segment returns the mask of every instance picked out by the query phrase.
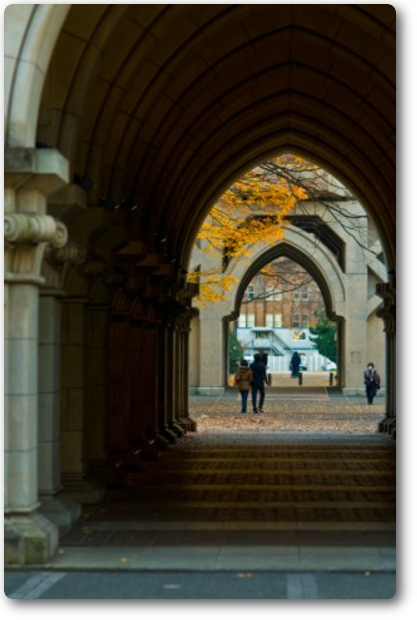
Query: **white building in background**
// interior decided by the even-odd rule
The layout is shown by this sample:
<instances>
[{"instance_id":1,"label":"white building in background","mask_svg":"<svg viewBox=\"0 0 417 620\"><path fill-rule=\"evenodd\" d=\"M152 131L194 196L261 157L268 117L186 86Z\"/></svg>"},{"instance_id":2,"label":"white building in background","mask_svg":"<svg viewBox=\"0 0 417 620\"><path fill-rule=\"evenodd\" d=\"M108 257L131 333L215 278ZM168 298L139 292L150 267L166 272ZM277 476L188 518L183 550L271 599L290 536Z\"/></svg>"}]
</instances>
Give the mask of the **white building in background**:
<instances>
[{"instance_id":1,"label":"white building in background","mask_svg":"<svg viewBox=\"0 0 417 620\"><path fill-rule=\"evenodd\" d=\"M268 356L268 372L279 372L288 371L292 354L297 350L302 360L302 370L314 371L331 370L337 369L337 365L327 358L319 354L310 337L310 332L308 328L300 330L295 328L275 328L265 327L243 328L238 327L236 331L237 338L244 349L244 358L252 362L254 354L263 349Z\"/></svg>"}]
</instances>

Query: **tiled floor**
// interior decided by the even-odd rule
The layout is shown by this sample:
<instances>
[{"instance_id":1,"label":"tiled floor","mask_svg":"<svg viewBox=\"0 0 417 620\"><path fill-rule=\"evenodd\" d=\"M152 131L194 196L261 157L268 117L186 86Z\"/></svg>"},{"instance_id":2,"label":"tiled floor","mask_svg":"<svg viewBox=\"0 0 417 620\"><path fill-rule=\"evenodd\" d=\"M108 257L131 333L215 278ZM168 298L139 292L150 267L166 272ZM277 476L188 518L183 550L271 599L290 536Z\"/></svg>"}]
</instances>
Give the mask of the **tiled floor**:
<instances>
[{"instance_id":1,"label":"tiled floor","mask_svg":"<svg viewBox=\"0 0 417 620\"><path fill-rule=\"evenodd\" d=\"M106 501L98 506L85 507L80 521L73 530L61 539L62 550L80 547L131 549L135 547L159 549L170 547L185 550L189 548L276 548L319 547L324 548L395 547L395 441L382 435L336 436L241 432L224 434L220 433L190 434L162 454L157 462L148 463L145 472L128 476L125 488L109 490Z\"/></svg>"}]
</instances>

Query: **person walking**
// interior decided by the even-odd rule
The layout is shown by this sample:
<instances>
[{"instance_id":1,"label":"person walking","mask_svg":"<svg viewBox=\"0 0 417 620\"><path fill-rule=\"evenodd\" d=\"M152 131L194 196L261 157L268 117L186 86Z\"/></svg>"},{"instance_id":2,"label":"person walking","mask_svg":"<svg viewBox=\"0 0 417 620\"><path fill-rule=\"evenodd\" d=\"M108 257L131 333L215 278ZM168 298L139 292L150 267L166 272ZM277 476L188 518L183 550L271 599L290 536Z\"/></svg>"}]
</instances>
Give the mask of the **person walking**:
<instances>
[{"instance_id":1,"label":"person walking","mask_svg":"<svg viewBox=\"0 0 417 620\"><path fill-rule=\"evenodd\" d=\"M259 361L265 365L266 369L268 368L268 355L263 349L259 349L260 360ZM267 373L267 385L268 387L271 383L271 375Z\"/></svg>"},{"instance_id":2,"label":"person walking","mask_svg":"<svg viewBox=\"0 0 417 620\"><path fill-rule=\"evenodd\" d=\"M291 372L291 378L298 378L299 374L299 369L301 362L301 358L297 351L295 351L292 356L290 364Z\"/></svg>"},{"instance_id":3,"label":"person walking","mask_svg":"<svg viewBox=\"0 0 417 620\"><path fill-rule=\"evenodd\" d=\"M259 413L263 413L263 406L265 398L265 384L267 383L266 368L264 364L260 361L260 357L259 353L254 355L254 362L250 365L250 369L252 372L252 398L253 412L257 414ZM259 401L259 407L257 401L257 397L259 391L260 396Z\"/></svg>"},{"instance_id":4,"label":"person walking","mask_svg":"<svg viewBox=\"0 0 417 620\"><path fill-rule=\"evenodd\" d=\"M253 377L251 369L249 367L247 360L243 359L240 363L240 365L235 375L235 383L240 391L241 399L241 413L245 415L247 408L247 402L250 389Z\"/></svg>"},{"instance_id":5,"label":"person walking","mask_svg":"<svg viewBox=\"0 0 417 620\"><path fill-rule=\"evenodd\" d=\"M368 404L372 404L377 391L380 389L381 379L372 362L369 362L364 373L364 382L366 389L366 393Z\"/></svg>"},{"instance_id":6,"label":"person walking","mask_svg":"<svg viewBox=\"0 0 417 620\"><path fill-rule=\"evenodd\" d=\"M260 360L259 361L264 364L267 369L268 366L268 356L263 349L259 349Z\"/></svg>"}]
</instances>

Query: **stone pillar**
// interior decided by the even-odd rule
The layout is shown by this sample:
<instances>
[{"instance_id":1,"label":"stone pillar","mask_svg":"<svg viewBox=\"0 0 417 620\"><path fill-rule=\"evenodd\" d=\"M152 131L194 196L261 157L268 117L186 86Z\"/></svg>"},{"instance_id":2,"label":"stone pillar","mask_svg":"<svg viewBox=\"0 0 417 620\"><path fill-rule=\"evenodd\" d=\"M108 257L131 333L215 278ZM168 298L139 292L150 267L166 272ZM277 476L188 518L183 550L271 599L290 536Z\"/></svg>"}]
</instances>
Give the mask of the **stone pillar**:
<instances>
[{"instance_id":1,"label":"stone pillar","mask_svg":"<svg viewBox=\"0 0 417 620\"><path fill-rule=\"evenodd\" d=\"M191 393L196 393L200 384L200 320L199 316L194 316L191 322L191 326L189 338L189 388Z\"/></svg>"},{"instance_id":2,"label":"stone pillar","mask_svg":"<svg viewBox=\"0 0 417 620\"><path fill-rule=\"evenodd\" d=\"M63 279L68 266L72 264L81 265L85 259L85 254L81 247L70 241L61 249L47 248L42 266L42 274L45 279L40 295L38 364L39 368L38 406L39 410L38 438L39 452L38 466L40 507L39 511L58 526L61 535L67 531L80 515L81 506L61 491L61 473L60 456L61 440L60 417L60 398L61 314L61 300L64 294L62 289Z\"/></svg>"},{"instance_id":3,"label":"stone pillar","mask_svg":"<svg viewBox=\"0 0 417 620\"><path fill-rule=\"evenodd\" d=\"M166 410L166 422L168 430L177 436L174 430L175 408L175 320L173 316L170 316L165 332L166 344L166 361L165 365L166 373L165 412Z\"/></svg>"},{"instance_id":4,"label":"stone pillar","mask_svg":"<svg viewBox=\"0 0 417 620\"><path fill-rule=\"evenodd\" d=\"M39 381L38 404L39 413L38 426L38 443L39 455L38 462L39 496L41 503L39 511L59 527L60 534L67 532L80 515L81 506L73 501L65 494L61 492L60 437L60 329L61 317L60 298L53 294L47 289L42 289L40 300L39 325Z\"/></svg>"},{"instance_id":5,"label":"stone pillar","mask_svg":"<svg viewBox=\"0 0 417 620\"><path fill-rule=\"evenodd\" d=\"M65 487L72 481L83 480L86 474L87 466L87 461L85 440L86 422L86 397L87 393L86 368L86 352L85 348L86 334L86 306L87 298L68 298L63 299L62 306L61 361L61 465Z\"/></svg>"},{"instance_id":6,"label":"stone pillar","mask_svg":"<svg viewBox=\"0 0 417 620\"><path fill-rule=\"evenodd\" d=\"M384 330L386 334L386 417L380 422L378 427L381 432L386 432L391 433L395 438L396 426L396 294L395 285L383 283L377 285L377 293L383 300L383 305L381 309L377 311L377 315L384 320Z\"/></svg>"},{"instance_id":7,"label":"stone pillar","mask_svg":"<svg viewBox=\"0 0 417 620\"><path fill-rule=\"evenodd\" d=\"M148 397L148 389L145 385L145 378L149 372L148 365L145 355L145 337L144 320L140 312L136 311L134 318L131 319L129 327L129 348L127 370L127 375L129 379L129 442L134 446L143 444L146 440L146 428L144 411Z\"/></svg>"},{"instance_id":8,"label":"stone pillar","mask_svg":"<svg viewBox=\"0 0 417 620\"><path fill-rule=\"evenodd\" d=\"M130 382L129 370L129 360L128 356L130 340L130 327L129 323L130 313L128 307L113 309L110 320L110 338L108 390L109 405L106 443L108 455L112 461L112 455L126 453L129 446Z\"/></svg>"},{"instance_id":9,"label":"stone pillar","mask_svg":"<svg viewBox=\"0 0 417 620\"><path fill-rule=\"evenodd\" d=\"M174 329L173 334L173 363L172 367L173 371L173 388L172 392L173 404L173 410L174 420L175 420L179 410L180 406L179 381L180 374L179 369L179 358L180 360L179 351L179 332L178 317L175 317Z\"/></svg>"},{"instance_id":10,"label":"stone pillar","mask_svg":"<svg viewBox=\"0 0 417 620\"><path fill-rule=\"evenodd\" d=\"M61 248L67 242L67 233L63 224L57 222L51 217L33 210L44 211L46 207L45 196L31 187L26 191L6 190L6 209L8 213L5 217L5 335L5 503L5 563L44 563L55 553L58 543L58 528L38 511L38 337L39 286L45 281L40 276L40 267L47 242ZM17 207L20 211L10 212Z\"/></svg>"},{"instance_id":11,"label":"stone pillar","mask_svg":"<svg viewBox=\"0 0 417 620\"><path fill-rule=\"evenodd\" d=\"M55 414L59 410L60 388L60 300L47 290L41 292L39 308L39 374L38 409L39 413L38 426L39 456L38 470L39 484L39 491L41 495L55 495L60 488L60 469L59 464L60 442L60 432L59 419L55 419Z\"/></svg>"},{"instance_id":12,"label":"stone pillar","mask_svg":"<svg viewBox=\"0 0 417 620\"><path fill-rule=\"evenodd\" d=\"M158 364L157 355L158 351L157 342L157 318L153 307L148 307L146 314L146 320L144 324L144 329L143 354L140 366L142 375L142 382L144 395L144 399L143 403L144 407L143 411L145 424L145 431L147 438L154 438L157 431L157 409L158 369Z\"/></svg>"},{"instance_id":13,"label":"stone pillar","mask_svg":"<svg viewBox=\"0 0 417 620\"><path fill-rule=\"evenodd\" d=\"M179 436L184 435L184 430L178 422L178 418L180 417L182 400L181 389L181 338L180 317L175 314L172 344L172 383L173 415L173 420L170 429Z\"/></svg>"},{"instance_id":14,"label":"stone pillar","mask_svg":"<svg viewBox=\"0 0 417 620\"><path fill-rule=\"evenodd\" d=\"M214 395L223 394L225 390L224 382L223 363L223 322L218 318L211 320L204 320L203 315L200 325L200 385L198 389L198 393L204 395Z\"/></svg>"},{"instance_id":15,"label":"stone pillar","mask_svg":"<svg viewBox=\"0 0 417 620\"><path fill-rule=\"evenodd\" d=\"M180 325L180 392L182 396L178 416L181 426L187 431L196 431L196 424L189 414L189 339L191 315L183 316Z\"/></svg>"},{"instance_id":16,"label":"stone pillar","mask_svg":"<svg viewBox=\"0 0 417 620\"><path fill-rule=\"evenodd\" d=\"M343 368L342 377L342 393L348 395L364 395L363 373L368 361L367 348L367 313L368 283L367 265L363 259L362 249L355 239L347 238L346 243L346 263L345 267L346 279L346 291L345 320L342 324L341 330L342 334L342 364Z\"/></svg>"},{"instance_id":17,"label":"stone pillar","mask_svg":"<svg viewBox=\"0 0 417 620\"><path fill-rule=\"evenodd\" d=\"M62 481L64 488L74 500L83 503L94 503L100 501L104 495L104 489L92 481L87 480L88 470L87 436L88 428L88 417L87 413L88 399L88 353L87 340L88 318L87 297L67 297L62 303L61 360L61 456Z\"/></svg>"},{"instance_id":18,"label":"stone pillar","mask_svg":"<svg viewBox=\"0 0 417 620\"><path fill-rule=\"evenodd\" d=\"M158 435L170 443L175 443L177 436L170 428L174 421L172 402L172 323L169 315L166 315L161 321L158 327L158 394L157 404L158 408L157 414L158 422L157 430Z\"/></svg>"},{"instance_id":19,"label":"stone pillar","mask_svg":"<svg viewBox=\"0 0 417 620\"><path fill-rule=\"evenodd\" d=\"M178 318L177 331L177 345L178 349L177 354L177 384L178 394L176 416L177 420L183 417L184 413L184 389L183 391L184 383L184 321L183 317Z\"/></svg>"},{"instance_id":20,"label":"stone pillar","mask_svg":"<svg viewBox=\"0 0 417 620\"><path fill-rule=\"evenodd\" d=\"M187 418L189 417L189 389L188 385L189 369L189 338L190 332L189 319L183 329L183 392L183 416Z\"/></svg>"},{"instance_id":21,"label":"stone pillar","mask_svg":"<svg viewBox=\"0 0 417 620\"><path fill-rule=\"evenodd\" d=\"M386 373L386 335L383 331L384 327L382 322L375 312L368 318L367 325L367 344L368 360L374 363L381 377L381 389L378 395L385 395L387 382Z\"/></svg>"},{"instance_id":22,"label":"stone pillar","mask_svg":"<svg viewBox=\"0 0 417 620\"><path fill-rule=\"evenodd\" d=\"M107 385L109 354L109 335L110 329L109 308L107 304L93 304L87 305L88 323L87 345L88 349L88 388L87 395L88 443L87 452L88 462L96 467L103 466L106 459L106 428L108 403L107 394Z\"/></svg>"}]
</instances>

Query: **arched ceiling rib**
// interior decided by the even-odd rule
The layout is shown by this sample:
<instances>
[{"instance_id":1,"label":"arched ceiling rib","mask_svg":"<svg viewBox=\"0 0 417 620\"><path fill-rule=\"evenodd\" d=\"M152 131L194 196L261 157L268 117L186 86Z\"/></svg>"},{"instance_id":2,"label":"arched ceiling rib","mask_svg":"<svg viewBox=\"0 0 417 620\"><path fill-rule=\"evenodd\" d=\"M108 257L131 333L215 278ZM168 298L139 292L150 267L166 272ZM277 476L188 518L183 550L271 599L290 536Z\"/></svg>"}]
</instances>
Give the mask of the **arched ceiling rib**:
<instances>
[{"instance_id":1,"label":"arched ceiling rib","mask_svg":"<svg viewBox=\"0 0 417 620\"><path fill-rule=\"evenodd\" d=\"M157 230L168 236L168 251L185 261L194 235L213 199L241 172L270 154L283 150L305 153L338 176L354 191L376 221L385 245L393 242L391 227L395 216L395 10L389 5L73 5L62 33L52 65L52 78L64 70L65 77L52 92L45 93L45 104L51 108L51 126L42 128L49 144L58 145L71 160L73 167L97 181L97 192L105 192L118 199L129 190L147 216L149 238Z\"/></svg>"}]
</instances>

